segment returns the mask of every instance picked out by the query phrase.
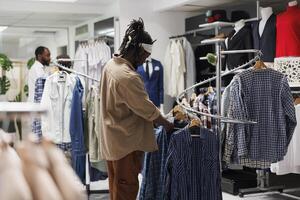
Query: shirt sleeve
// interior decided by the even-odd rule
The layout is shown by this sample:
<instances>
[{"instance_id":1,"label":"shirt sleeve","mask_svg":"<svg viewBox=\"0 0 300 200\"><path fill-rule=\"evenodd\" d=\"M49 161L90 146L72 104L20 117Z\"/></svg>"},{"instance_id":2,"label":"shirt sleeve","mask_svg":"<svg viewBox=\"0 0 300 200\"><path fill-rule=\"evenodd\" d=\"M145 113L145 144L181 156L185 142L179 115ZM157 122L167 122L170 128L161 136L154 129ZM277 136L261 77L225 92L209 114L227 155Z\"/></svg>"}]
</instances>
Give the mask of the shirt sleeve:
<instances>
[{"instance_id":1,"label":"shirt sleeve","mask_svg":"<svg viewBox=\"0 0 300 200\"><path fill-rule=\"evenodd\" d=\"M160 104L163 104L164 102L164 78L163 65L162 67L161 63L159 63L161 68L159 76L159 92Z\"/></svg>"},{"instance_id":2,"label":"shirt sleeve","mask_svg":"<svg viewBox=\"0 0 300 200\"><path fill-rule=\"evenodd\" d=\"M159 117L160 113L160 112L156 106L151 102L144 88L144 85L141 79L138 75L131 77L119 84L118 91L120 95L129 108L131 110L136 114L144 119L149 121L153 121Z\"/></svg>"},{"instance_id":3,"label":"shirt sleeve","mask_svg":"<svg viewBox=\"0 0 300 200\"><path fill-rule=\"evenodd\" d=\"M228 164L230 164L232 159L232 155L235 148L237 148L238 154L240 156L248 155L247 154L247 148L246 129L246 125L242 124L236 124L230 123L227 127L226 141L225 144L224 155L223 160ZM240 86L240 82L238 77L234 77L234 81L232 82L230 94L230 103L228 113L228 117L236 119L243 120L247 119L247 116L242 99Z\"/></svg>"},{"instance_id":4,"label":"shirt sleeve","mask_svg":"<svg viewBox=\"0 0 300 200\"><path fill-rule=\"evenodd\" d=\"M51 139L52 138L51 133L52 120L51 117L52 117L53 111L51 108L52 104L51 103L50 93L51 89L51 82L48 78L45 83L44 89L41 100L41 105L45 106L48 111L47 114L41 116L41 123L43 136L47 137Z\"/></svg>"},{"instance_id":5,"label":"shirt sleeve","mask_svg":"<svg viewBox=\"0 0 300 200\"><path fill-rule=\"evenodd\" d=\"M286 144L287 148L289 144L291 139L294 132L294 130L297 124L296 116L295 111L294 103L291 91L286 77L284 77L282 81L282 86L281 97L283 109L286 121L287 142Z\"/></svg>"},{"instance_id":6,"label":"shirt sleeve","mask_svg":"<svg viewBox=\"0 0 300 200\"><path fill-rule=\"evenodd\" d=\"M29 71L28 78L28 97L27 101L30 102L32 102L33 104L34 100L35 84L35 78L36 80L34 69L32 69Z\"/></svg>"}]
</instances>

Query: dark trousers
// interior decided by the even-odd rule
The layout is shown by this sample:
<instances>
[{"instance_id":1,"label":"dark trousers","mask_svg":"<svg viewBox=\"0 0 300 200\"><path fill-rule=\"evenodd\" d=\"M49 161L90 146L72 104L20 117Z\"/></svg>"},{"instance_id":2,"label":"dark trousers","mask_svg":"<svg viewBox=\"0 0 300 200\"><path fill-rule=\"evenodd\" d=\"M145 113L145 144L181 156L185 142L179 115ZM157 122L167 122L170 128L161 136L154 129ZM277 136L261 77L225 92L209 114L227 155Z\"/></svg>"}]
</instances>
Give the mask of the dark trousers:
<instances>
[{"instance_id":1,"label":"dark trousers","mask_svg":"<svg viewBox=\"0 0 300 200\"><path fill-rule=\"evenodd\" d=\"M136 200L139 188L138 175L142 168L143 152L139 151L136 151L129 154L123 158L119 160L113 161L107 161L108 166L109 186L110 196L110 200Z\"/></svg>"}]
</instances>

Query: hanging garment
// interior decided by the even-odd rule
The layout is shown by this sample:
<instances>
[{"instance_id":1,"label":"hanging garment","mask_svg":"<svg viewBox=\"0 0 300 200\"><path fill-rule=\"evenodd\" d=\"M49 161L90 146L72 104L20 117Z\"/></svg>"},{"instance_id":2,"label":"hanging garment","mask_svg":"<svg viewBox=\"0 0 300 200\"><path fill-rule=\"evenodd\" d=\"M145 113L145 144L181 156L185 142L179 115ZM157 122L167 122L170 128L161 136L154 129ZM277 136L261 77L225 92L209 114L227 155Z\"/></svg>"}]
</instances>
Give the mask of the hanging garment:
<instances>
[{"instance_id":1,"label":"hanging garment","mask_svg":"<svg viewBox=\"0 0 300 200\"><path fill-rule=\"evenodd\" d=\"M86 121L85 136L85 140L87 143L87 148L89 153L89 157L91 164L91 166L101 171L102 172L107 172L107 167L106 162L101 156L100 147L100 143L99 143L101 135L100 132L100 99L98 93L98 89L92 86L87 97L86 104L86 114L85 112L86 118L85 116Z\"/></svg>"},{"instance_id":2,"label":"hanging garment","mask_svg":"<svg viewBox=\"0 0 300 200\"><path fill-rule=\"evenodd\" d=\"M27 101L32 103L34 102L35 88L35 84L37 79L43 77L45 78L47 76L46 67L42 65L39 61L35 61L35 62L30 69L28 75L28 97Z\"/></svg>"},{"instance_id":3,"label":"hanging garment","mask_svg":"<svg viewBox=\"0 0 300 200\"><path fill-rule=\"evenodd\" d=\"M85 60L88 59L88 65L90 66L87 66L87 61L78 61L74 62L74 70L88 75L94 78L95 79L99 80L101 79L101 75L103 68L107 62L111 59L111 50L109 46L103 41L95 41L97 42L87 44L86 46L79 45L79 46L75 54L75 59L81 60ZM93 81L89 81L88 86L89 88L92 84L93 86Z\"/></svg>"},{"instance_id":4,"label":"hanging garment","mask_svg":"<svg viewBox=\"0 0 300 200\"><path fill-rule=\"evenodd\" d=\"M185 88L187 88L193 86L196 82L196 65L194 52L190 42L185 38L183 38L182 45L184 50L185 56L186 71L185 82ZM191 95L191 92L188 94Z\"/></svg>"},{"instance_id":5,"label":"hanging garment","mask_svg":"<svg viewBox=\"0 0 300 200\"><path fill-rule=\"evenodd\" d=\"M16 200L20 199L25 200L33 200L33 199L30 188L28 184L25 179L22 169L22 163L20 159L14 149L8 145L6 146L8 147L1 147L0 158L1 159L0 166L0 199L7 200Z\"/></svg>"},{"instance_id":6,"label":"hanging garment","mask_svg":"<svg viewBox=\"0 0 300 200\"><path fill-rule=\"evenodd\" d=\"M65 73L65 81L60 83L59 79L61 72L57 72L52 75L46 79L43 95L41 100L41 104L48 108L48 113L46 116L42 116L42 131L43 135L51 140L56 144L67 143L71 142L70 132L70 128L71 106L72 100L74 87L76 83L75 77L71 75Z\"/></svg>"},{"instance_id":7,"label":"hanging garment","mask_svg":"<svg viewBox=\"0 0 300 200\"><path fill-rule=\"evenodd\" d=\"M290 173L295 173L300 174L300 161L299 154L300 134L300 124L297 124L291 141L288 148L288 151L283 160L278 162L271 165L271 170L272 172L277 174L278 175L284 175ZM300 120L300 105L295 105L297 121L298 123Z\"/></svg>"},{"instance_id":8,"label":"hanging garment","mask_svg":"<svg viewBox=\"0 0 300 200\"><path fill-rule=\"evenodd\" d=\"M77 76L76 79L76 84L72 95L72 99L70 107L71 109L71 116L69 125L72 147L72 164L73 168L79 177L83 184L84 182L85 184L85 177L86 169L85 165L86 161L86 152L84 140L83 110L82 103L83 93L84 95L83 87L79 78Z\"/></svg>"},{"instance_id":9,"label":"hanging garment","mask_svg":"<svg viewBox=\"0 0 300 200\"><path fill-rule=\"evenodd\" d=\"M37 144L31 142L25 141L27 142L23 142L17 146L16 150L23 163L23 172L26 180L30 188L32 193L33 199L46 200L63 200L62 196L54 180L49 172L50 168L50 163L43 148Z\"/></svg>"},{"instance_id":10,"label":"hanging garment","mask_svg":"<svg viewBox=\"0 0 300 200\"><path fill-rule=\"evenodd\" d=\"M165 194L164 199L177 200L185 199L210 200L222 200L221 183L221 179L219 161L219 144L218 136L214 133L204 128L199 128L200 137L191 137L191 134L188 128L180 130L172 135L170 140L166 168L167 172L165 186L166 193Z\"/></svg>"},{"instance_id":11,"label":"hanging garment","mask_svg":"<svg viewBox=\"0 0 300 200\"><path fill-rule=\"evenodd\" d=\"M46 79L44 78L38 78L36 81L35 85L34 102L35 103L40 103L41 101L44 89L44 87ZM42 136L41 121L40 116L39 118L35 118L33 122L32 129L33 133L35 133L40 139Z\"/></svg>"},{"instance_id":12,"label":"hanging garment","mask_svg":"<svg viewBox=\"0 0 300 200\"><path fill-rule=\"evenodd\" d=\"M164 66L164 90L166 94L170 95L172 90L173 84L169 84L171 80L172 68L172 60L171 53L172 41L173 40L169 41L168 46L167 46L165 55L163 64Z\"/></svg>"},{"instance_id":13,"label":"hanging garment","mask_svg":"<svg viewBox=\"0 0 300 200\"><path fill-rule=\"evenodd\" d=\"M251 29L246 25L235 34L231 34L232 36L228 38L228 50L236 50L253 49L253 42ZM227 55L227 63L228 69L233 69L241 65L246 63L253 58L253 54L251 53L244 53L242 54L231 54Z\"/></svg>"},{"instance_id":14,"label":"hanging garment","mask_svg":"<svg viewBox=\"0 0 300 200\"><path fill-rule=\"evenodd\" d=\"M229 124L226 136L224 161L228 163L236 162L238 159L238 164L242 164L246 166L258 168L269 168L271 162L276 162L282 160L287 151L287 148L290 141L296 125L296 118L292 95L287 80L284 75L270 68L261 70L256 70L251 68L235 76L234 80L231 87L229 116L236 119L257 121L259 123L250 125L244 124Z\"/></svg>"},{"instance_id":15,"label":"hanging garment","mask_svg":"<svg viewBox=\"0 0 300 200\"><path fill-rule=\"evenodd\" d=\"M63 153L59 150L53 145L44 141L43 140L42 147L43 149L49 162L49 171L52 177L59 189L64 200L86 200L87 198L85 189L76 175L73 169L72 169Z\"/></svg>"},{"instance_id":16,"label":"hanging garment","mask_svg":"<svg viewBox=\"0 0 300 200\"><path fill-rule=\"evenodd\" d=\"M286 11L277 15L276 29L277 33L276 40L276 57L277 57L300 56L300 8L297 6L289 6Z\"/></svg>"},{"instance_id":17,"label":"hanging garment","mask_svg":"<svg viewBox=\"0 0 300 200\"><path fill-rule=\"evenodd\" d=\"M265 62L274 62L274 60L276 52L276 17L273 13L268 19L265 25L262 35L260 37L259 30L259 25L261 20L258 21L253 23L253 31L252 29L253 37L254 49L261 50L262 52L261 60Z\"/></svg>"},{"instance_id":18,"label":"hanging garment","mask_svg":"<svg viewBox=\"0 0 300 200\"><path fill-rule=\"evenodd\" d=\"M159 117L160 112L154 104L150 100L144 88L144 84L139 74L136 72L134 67L126 60L120 57L115 57L104 67L103 76L101 80L100 99L101 99L100 106L100 119L101 133L100 140L101 156L107 160L118 160L135 151L140 151L151 152L157 150L157 146L153 132L153 121Z\"/></svg>"},{"instance_id":19,"label":"hanging garment","mask_svg":"<svg viewBox=\"0 0 300 200\"><path fill-rule=\"evenodd\" d=\"M152 69L152 74L150 70L148 76L145 69L146 67L146 63L145 63L137 68L137 73L140 74L144 82L146 90L148 94L151 101L158 107L164 102L164 82L163 78L164 78L163 70L164 70L162 65L159 60L151 59L151 62L148 63Z\"/></svg>"},{"instance_id":20,"label":"hanging garment","mask_svg":"<svg viewBox=\"0 0 300 200\"><path fill-rule=\"evenodd\" d=\"M165 81L165 86L166 94L170 95L171 97L175 97L181 93L184 89L185 87L184 74L186 72L185 59L184 50L180 41L171 40L169 46L167 47L167 51L165 57L165 65L166 69L164 81Z\"/></svg>"},{"instance_id":21,"label":"hanging garment","mask_svg":"<svg viewBox=\"0 0 300 200\"><path fill-rule=\"evenodd\" d=\"M174 84L177 85L176 96L177 96L184 91L185 87L185 84L184 75L186 72L185 58L183 46L182 47L181 41L177 41L176 44L177 51L176 53L178 56L179 62L177 63L175 62L173 67L175 67L176 71L176 78L177 82L173 82L170 84Z\"/></svg>"},{"instance_id":22,"label":"hanging garment","mask_svg":"<svg viewBox=\"0 0 300 200\"><path fill-rule=\"evenodd\" d=\"M160 150L153 152L149 152L145 153L144 163L142 173L143 177L140 189L139 196L139 200L162 200L164 192L164 180L166 173L165 169L167 156L168 147L168 143L167 134L163 127L158 127L155 131L156 140Z\"/></svg>"}]
</instances>

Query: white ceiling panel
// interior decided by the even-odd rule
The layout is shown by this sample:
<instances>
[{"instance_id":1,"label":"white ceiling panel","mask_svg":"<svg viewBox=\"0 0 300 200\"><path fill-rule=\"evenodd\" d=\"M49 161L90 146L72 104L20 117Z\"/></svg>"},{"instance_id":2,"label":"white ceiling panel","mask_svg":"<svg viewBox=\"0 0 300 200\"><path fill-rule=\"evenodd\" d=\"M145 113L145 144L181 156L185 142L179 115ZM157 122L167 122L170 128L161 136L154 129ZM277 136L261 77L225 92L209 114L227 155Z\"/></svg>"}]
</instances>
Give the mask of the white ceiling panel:
<instances>
[{"instance_id":1,"label":"white ceiling panel","mask_svg":"<svg viewBox=\"0 0 300 200\"><path fill-rule=\"evenodd\" d=\"M36 26L51 26L60 27L62 26L67 27L83 23L84 22L101 16L106 10L109 6L116 2L116 0L79 0L73 3L57 2L52 2L24 0L0 0L0 25L15 26L29 25Z\"/></svg>"}]
</instances>

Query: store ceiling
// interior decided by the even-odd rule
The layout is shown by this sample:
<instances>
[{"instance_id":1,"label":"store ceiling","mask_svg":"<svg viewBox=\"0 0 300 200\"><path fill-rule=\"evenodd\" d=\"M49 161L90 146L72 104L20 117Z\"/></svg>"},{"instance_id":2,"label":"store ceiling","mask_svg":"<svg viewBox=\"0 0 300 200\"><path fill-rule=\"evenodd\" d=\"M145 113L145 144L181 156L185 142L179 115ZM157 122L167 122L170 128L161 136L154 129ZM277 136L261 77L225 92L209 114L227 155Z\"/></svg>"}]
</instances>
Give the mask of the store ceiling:
<instances>
[{"instance_id":1,"label":"store ceiling","mask_svg":"<svg viewBox=\"0 0 300 200\"><path fill-rule=\"evenodd\" d=\"M121 0L78 0L74 3L52 2L33 0L0 0L0 26L29 27L27 26L62 28L80 24L90 19L101 17L108 9L108 7ZM150 0L153 1L155 11L185 11L187 12L204 11L208 9L215 9L216 7L240 4L247 2L253 2L254 5L257 0ZM263 5L270 4L274 4L277 2L289 1L287 0L259 0Z\"/></svg>"},{"instance_id":2,"label":"store ceiling","mask_svg":"<svg viewBox=\"0 0 300 200\"><path fill-rule=\"evenodd\" d=\"M78 0L74 3L52 2L37 1L27 0L0 0L0 25L13 26L32 26L55 27L66 27L79 24L85 21L101 16L104 12L107 7L117 0Z\"/></svg>"}]
</instances>

